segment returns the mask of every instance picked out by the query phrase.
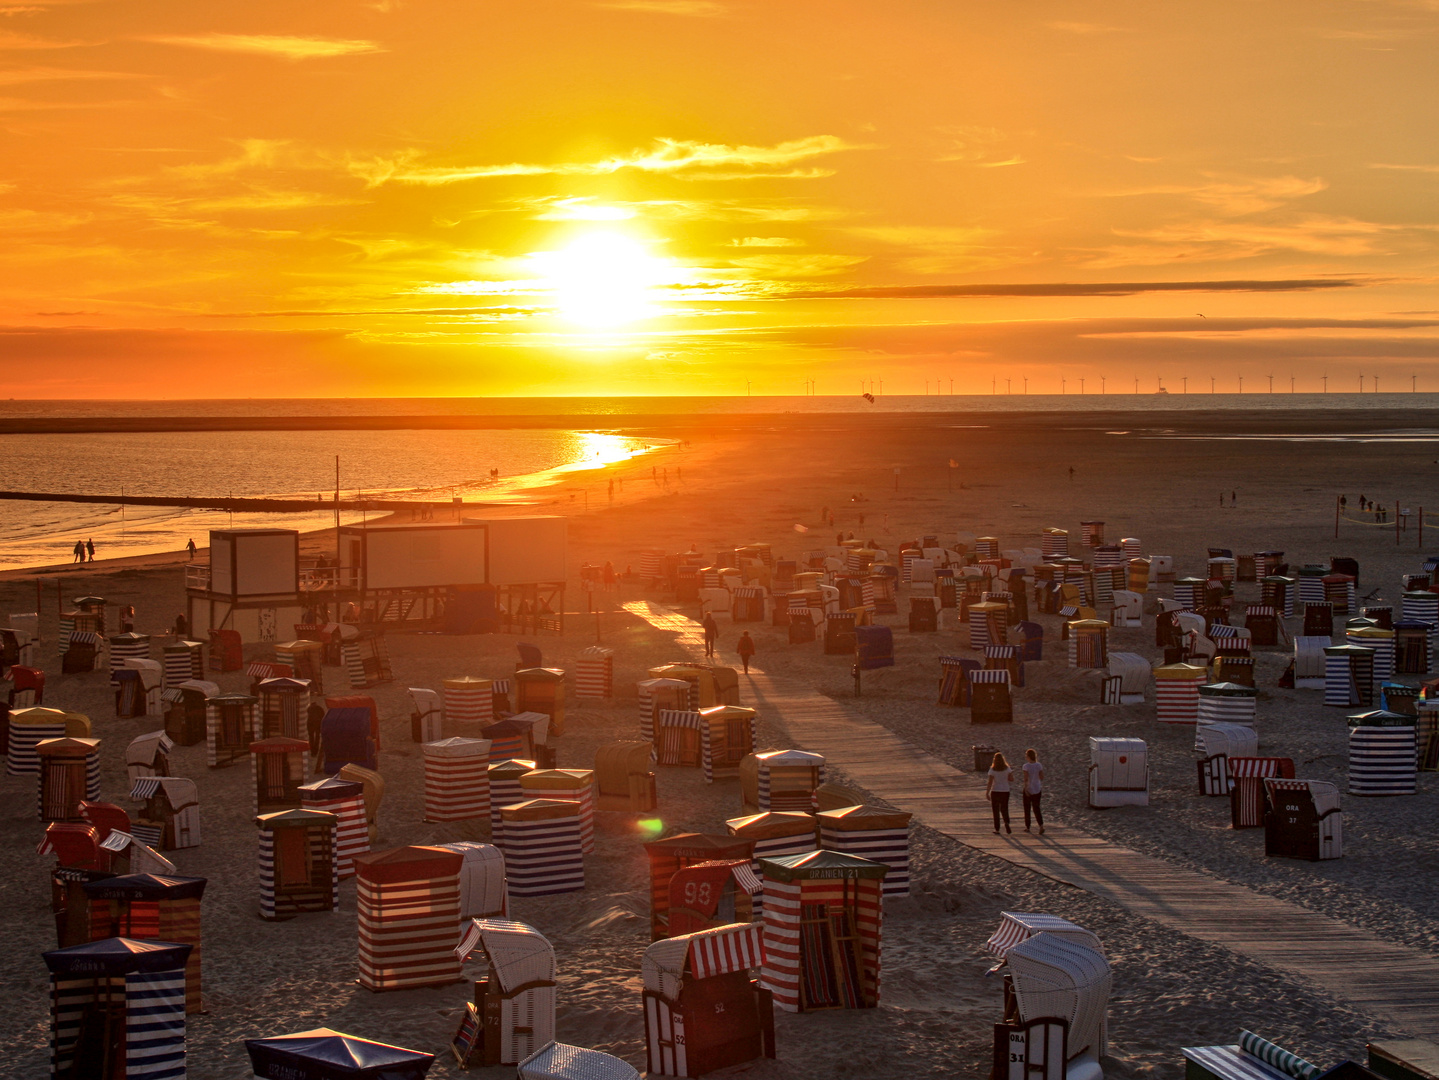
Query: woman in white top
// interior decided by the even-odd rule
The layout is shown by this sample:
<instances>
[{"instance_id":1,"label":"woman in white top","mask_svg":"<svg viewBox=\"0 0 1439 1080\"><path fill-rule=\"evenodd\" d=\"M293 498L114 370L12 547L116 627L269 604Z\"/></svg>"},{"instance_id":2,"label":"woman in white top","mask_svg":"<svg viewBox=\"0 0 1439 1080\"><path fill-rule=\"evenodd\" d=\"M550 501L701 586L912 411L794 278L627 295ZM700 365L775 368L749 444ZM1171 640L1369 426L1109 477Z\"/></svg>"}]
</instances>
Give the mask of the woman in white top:
<instances>
[{"instance_id":1,"label":"woman in white top","mask_svg":"<svg viewBox=\"0 0 1439 1080\"><path fill-rule=\"evenodd\" d=\"M1032 809L1040 836L1045 832L1041 808L1042 783L1044 774L1042 764L1038 762L1036 749L1026 749L1026 760L1022 767L1024 781L1022 800L1026 832L1030 831Z\"/></svg>"},{"instance_id":2,"label":"woman in white top","mask_svg":"<svg viewBox=\"0 0 1439 1080\"><path fill-rule=\"evenodd\" d=\"M1005 833L1011 833L1009 811L1010 784L1013 772L1002 753L996 752L993 758L992 765L988 772L986 794L991 804L995 833L999 834L1002 817Z\"/></svg>"}]
</instances>

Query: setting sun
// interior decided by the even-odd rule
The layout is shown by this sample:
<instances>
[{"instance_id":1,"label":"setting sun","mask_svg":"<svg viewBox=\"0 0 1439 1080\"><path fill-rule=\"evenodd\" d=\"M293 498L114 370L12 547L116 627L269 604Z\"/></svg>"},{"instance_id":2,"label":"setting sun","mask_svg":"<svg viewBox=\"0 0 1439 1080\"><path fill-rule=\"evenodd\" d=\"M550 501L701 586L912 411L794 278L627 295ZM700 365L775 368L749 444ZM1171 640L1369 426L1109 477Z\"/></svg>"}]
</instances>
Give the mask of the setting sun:
<instances>
[{"instance_id":1,"label":"setting sun","mask_svg":"<svg viewBox=\"0 0 1439 1080\"><path fill-rule=\"evenodd\" d=\"M558 251L534 253L533 257L540 263L544 278L553 292L557 312L568 321L588 327L611 327L650 317L656 313L654 290L672 276L668 262L653 255L644 244L628 236L611 232L586 233Z\"/></svg>"}]
</instances>

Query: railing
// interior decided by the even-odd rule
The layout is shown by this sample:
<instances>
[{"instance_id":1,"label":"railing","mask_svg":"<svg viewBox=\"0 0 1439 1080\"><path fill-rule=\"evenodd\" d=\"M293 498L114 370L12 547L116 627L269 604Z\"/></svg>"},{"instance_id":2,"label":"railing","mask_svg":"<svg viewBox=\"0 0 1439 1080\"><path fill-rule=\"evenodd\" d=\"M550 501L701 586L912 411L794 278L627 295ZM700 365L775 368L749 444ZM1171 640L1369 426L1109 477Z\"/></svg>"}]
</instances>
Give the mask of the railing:
<instances>
[{"instance_id":1,"label":"railing","mask_svg":"<svg viewBox=\"0 0 1439 1080\"><path fill-rule=\"evenodd\" d=\"M358 570L350 567L307 567L299 570L299 592L318 592L357 588L359 579ZM212 582L212 572L210 564L190 563L186 565L186 588L208 592Z\"/></svg>"},{"instance_id":2,"label":"railing","mask_svg":"<svg viewBox=\"0 0 1439 1080\"><path fill-rule=\"evenodd\" d=\"M311 567L301 569L299 575L299 587L301 592L316 592L358 588L359 576L357 568L351 567Z\"/></svg>"}]
</instances>

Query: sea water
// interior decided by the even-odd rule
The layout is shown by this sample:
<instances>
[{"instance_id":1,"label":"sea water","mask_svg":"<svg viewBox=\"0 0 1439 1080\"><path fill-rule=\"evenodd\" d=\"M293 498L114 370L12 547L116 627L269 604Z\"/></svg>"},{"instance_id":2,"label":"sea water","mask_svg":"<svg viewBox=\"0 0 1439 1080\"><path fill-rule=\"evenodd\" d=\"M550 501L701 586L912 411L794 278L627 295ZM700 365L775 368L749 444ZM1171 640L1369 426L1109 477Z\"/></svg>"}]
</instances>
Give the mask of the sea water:
<instances>
[{"instance_id":1,"label":"sea water","mask_svg":"<svg viewBox=\"0 0 1439 1080\"><path fill-rule=\"evenodd\" d=\"M178 497L264 496L318 500L334 498L338 455L340 499L522 502L536 498L544 486L569 472L628 459L659 443L601 432L526 430L225 431L79 434L0 434L0 489L51 493ZM334 510L279 514L239 513L178 507L0 500L0 568L13 569L67 562L76 540L93 540L100 558L179 550L191 539L204 548L211 528L247 527L324 528L334 525ZM342 524L363 520L363 513L341 511Z\"/></svg>"}]
</instances>

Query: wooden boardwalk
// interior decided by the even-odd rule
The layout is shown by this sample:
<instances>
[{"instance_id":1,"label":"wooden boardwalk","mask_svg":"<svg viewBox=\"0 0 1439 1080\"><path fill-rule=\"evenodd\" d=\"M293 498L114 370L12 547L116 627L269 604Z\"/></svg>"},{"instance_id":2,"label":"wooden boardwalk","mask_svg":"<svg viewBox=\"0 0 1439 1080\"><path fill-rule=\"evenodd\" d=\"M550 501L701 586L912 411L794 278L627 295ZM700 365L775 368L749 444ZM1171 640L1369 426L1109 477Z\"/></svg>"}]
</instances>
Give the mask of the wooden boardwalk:
<instances>
[{"instance_id":1,"label":"wooden boardwalk","mask_svg":"<svg viewBox=\"0 0 1439 1080\"><path fill-rule=\"evenodd\" d=\"M1153 858L1067 827L1050 825L1044 835L995 835L981 780L958 770L798 682L754 673L741 676L745 701L788 736L795 747L824 754L829 765L886 802L914 814L921 823L968 846L1107 899L1140 916L1310 982L1385 1024L1422 1038L1439 1039L1439 960L1291 903ZM702 654L702 633L694 620L657 605L642 603L624 606L659 629L679 634L676 644Z\"/></svg>"}]
</instances>

